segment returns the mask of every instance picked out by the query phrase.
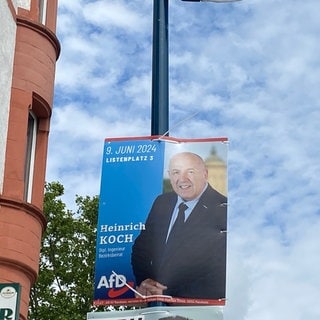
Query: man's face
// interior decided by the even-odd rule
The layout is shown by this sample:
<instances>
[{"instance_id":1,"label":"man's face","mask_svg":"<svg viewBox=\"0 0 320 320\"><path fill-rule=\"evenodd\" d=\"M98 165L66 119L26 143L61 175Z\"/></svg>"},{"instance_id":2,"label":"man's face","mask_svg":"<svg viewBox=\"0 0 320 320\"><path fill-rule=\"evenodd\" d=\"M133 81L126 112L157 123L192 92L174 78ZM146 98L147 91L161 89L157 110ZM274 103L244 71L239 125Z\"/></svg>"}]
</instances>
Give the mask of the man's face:
<instances>
[{"instance_id":1,"label":"man's face","mask_svg":"<svg viewBox=\"0 0 320 320\"><path fill-rule=\"evenodd\" d=\"M206 184L208 175L207 171L203 162L200 158L195 155L191 153L181 153L176 155L171 159L169 167L169 173L170 181L174 191L183 199L187 201L192 200L199 196L203 190Z\"/></svg>"}]
</instances>

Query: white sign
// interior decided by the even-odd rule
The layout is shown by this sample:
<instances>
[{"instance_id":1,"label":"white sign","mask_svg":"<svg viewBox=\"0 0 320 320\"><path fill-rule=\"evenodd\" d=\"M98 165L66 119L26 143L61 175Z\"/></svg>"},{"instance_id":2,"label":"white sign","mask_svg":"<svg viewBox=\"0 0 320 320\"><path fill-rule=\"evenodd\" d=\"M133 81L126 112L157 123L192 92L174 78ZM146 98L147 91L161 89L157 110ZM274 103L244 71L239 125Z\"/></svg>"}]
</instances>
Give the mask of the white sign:
<instances>
[{"instance_id":1,"label":"white sign","mask_svg":"<svg viewBox=\"0 0 320 320\"><path fill-rule=\"evenodd\" d=\"M19 318L19 311L18 313L20 287L19 284L3 283L1 284L0 285L0 320L18 320Z\"/></svg>"}]
</instances>

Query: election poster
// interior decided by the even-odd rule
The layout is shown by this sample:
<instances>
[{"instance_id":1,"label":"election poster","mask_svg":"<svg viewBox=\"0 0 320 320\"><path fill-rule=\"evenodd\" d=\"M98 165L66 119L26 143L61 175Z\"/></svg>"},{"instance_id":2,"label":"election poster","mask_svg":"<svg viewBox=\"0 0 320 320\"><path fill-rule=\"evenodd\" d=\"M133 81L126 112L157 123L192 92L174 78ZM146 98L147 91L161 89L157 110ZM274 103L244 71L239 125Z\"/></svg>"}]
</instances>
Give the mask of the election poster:
<instances>
[{"instance_id":1,"label":"election poster","mask_svg":"<svg viewBox=\"0 0 320 320\"><path fill-rule=\"evenodd\" d=\"M227 220L227 138L181 139L169 137L149 136L145 137L115 138L105 139L103 154L96 249L94 295L94 305L144 305L156 302L162 302L168 305L212 305L221 306L225 304Z\"/></svg>"}]
</instances>

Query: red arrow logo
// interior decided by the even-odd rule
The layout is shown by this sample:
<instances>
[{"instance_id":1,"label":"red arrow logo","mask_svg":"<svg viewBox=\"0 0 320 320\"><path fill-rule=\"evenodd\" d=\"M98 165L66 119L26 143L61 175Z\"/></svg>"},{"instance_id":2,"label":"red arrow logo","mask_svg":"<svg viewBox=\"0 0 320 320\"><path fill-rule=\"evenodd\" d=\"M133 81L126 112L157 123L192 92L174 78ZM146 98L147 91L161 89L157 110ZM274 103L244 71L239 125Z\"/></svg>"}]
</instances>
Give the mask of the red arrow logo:
<instances>
[{"instance_id":1,"label":"red arrow logo","mask_svg":"<svg viewBox=\"0 0 320 320\"><path fill-rule=\"evenodd\" d=\"M115 288L110 289L108 293L108 297L111 298L116 298L122 295L128 291L130 290L127 286L123 286L123 287L119 289ZM132 287L134 286L134 282L128 282L127 284Z\"/></svg>"}]
</instances>

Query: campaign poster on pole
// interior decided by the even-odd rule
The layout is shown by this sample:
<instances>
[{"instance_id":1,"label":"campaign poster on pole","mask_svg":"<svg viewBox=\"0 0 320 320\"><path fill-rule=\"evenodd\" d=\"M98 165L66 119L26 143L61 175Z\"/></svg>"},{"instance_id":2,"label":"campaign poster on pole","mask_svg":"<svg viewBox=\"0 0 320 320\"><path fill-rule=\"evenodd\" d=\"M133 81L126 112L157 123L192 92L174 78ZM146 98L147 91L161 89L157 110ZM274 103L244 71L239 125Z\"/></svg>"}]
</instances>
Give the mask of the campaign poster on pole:
<instances>
[{"instance_id":1,"label":"campaign poster on pole","mask_svg":"<svg viewBox=\"0 0 320 320\"><path fill-rule=\"evenodd\" d=\"M95 270L94 305L143 305L160 301L169 305L225 305L227 220L227 138L181 139L170 137L147 136L147 137L114 138L106 139L104 144L97 233Z\"/></svg>"}]
</instances>

